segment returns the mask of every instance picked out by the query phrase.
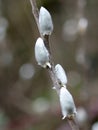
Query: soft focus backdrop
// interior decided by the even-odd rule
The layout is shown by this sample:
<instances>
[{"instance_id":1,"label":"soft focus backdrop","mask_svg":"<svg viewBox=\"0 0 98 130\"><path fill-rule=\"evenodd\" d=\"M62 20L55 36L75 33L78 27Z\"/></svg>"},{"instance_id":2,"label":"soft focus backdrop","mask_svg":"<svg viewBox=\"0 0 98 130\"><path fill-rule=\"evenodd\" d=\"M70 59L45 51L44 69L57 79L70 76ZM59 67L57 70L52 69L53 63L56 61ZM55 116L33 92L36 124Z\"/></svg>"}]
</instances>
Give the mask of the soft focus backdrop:
<instances>
[{"instance_id":1,"label":"soft focus backdrop","mask_svg":"<svg viewBox=\"0 0 98 130\"><path fill-rule=\"evenodd\" d=\"M39 36L39 33L32 13L31 6L29 0L0 0L0 130L71 130L66 120L62 121L62 116L58 97L56 93L52 88L52 83L48 74L46 70L37 65L34 55L34 47L36 40ZM54 29L53 33L50 38L50 42L51 50L54 62L56 64L58 63L62 65L66 72L68 78L68 82L67 86L74 98L78 113L77 118L80 130L98 130L98 13L98 0L37 0L38 9L42 6L48 9L51 14L53 21L54 25Z\"/></svg>"}]
</instances>

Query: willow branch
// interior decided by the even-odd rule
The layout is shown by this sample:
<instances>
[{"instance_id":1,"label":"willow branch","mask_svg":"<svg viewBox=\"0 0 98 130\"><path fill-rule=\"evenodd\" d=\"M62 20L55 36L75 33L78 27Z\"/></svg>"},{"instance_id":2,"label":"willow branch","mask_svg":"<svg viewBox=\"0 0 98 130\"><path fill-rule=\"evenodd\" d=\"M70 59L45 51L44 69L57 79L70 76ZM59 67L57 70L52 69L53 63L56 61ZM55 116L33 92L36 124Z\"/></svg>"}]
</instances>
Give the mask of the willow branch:
<instances>
[{"instance_id":1,"label":"willow branch","mask_svg":"<svg viewBox=\"0 0 98 130\"><path fill-rule=\"evenodd\" d=\"M56 90L59 95L60 90L60 86L61 87L55 75L54 63L53 62L51 53L49 43L49 36L46 35L43 37L40 32L39 25L39 19L38 21L39 16L39 12L37 7L36 0L30 0L30 1L32 8L32 12L36 21L36 23L38 27L39 32L41 37L43 38L45 45L49 51L50 55L50 62L52 67L50 68L52 69L48 68L47 68L51 79L53 84L53 87L56 87ZM79 130L78 126L74 118L69 119L68 117L67 119L72 130Z\"/></svg>"},{"instance_id":2,"label":"willow branch","mask_svg":"<svg viewBox=\"0 0 98 130\"><path fill-rule=\"evenodd\" d=\"M59 95L59 92L60 86L55 76L54 71L54 63L52 62L52 58L50 50L49 41L49 36L46 35L43 37L40 32L39 25L39 12L37 7L36 0L30 0L30 1L32 8L32 12L36 21L37 26L41 37L43 38L45 45L47 48L50 54L50 61L52 65L50 70L48 67L48 71L52 81L53 85L53 87L56 87L56 90Z\"/></svg>"}]
</instances>

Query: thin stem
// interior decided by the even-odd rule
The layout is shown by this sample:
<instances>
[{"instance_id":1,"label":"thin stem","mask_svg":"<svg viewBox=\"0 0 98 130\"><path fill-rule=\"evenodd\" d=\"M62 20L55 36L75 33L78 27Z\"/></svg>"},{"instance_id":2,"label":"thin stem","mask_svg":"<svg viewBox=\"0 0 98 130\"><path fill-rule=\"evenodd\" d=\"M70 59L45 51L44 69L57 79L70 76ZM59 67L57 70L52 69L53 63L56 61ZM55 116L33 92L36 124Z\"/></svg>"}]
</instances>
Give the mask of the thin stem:
<instances>
[{"instance_id":1,"label":"thin stem","mask_svg":"<svg viewBox=\"0 0 98 130\"><path fill-rule=\"evenodd\" d=\"M47 48L51 56L51 53L49 43L49 35L45 35L43 38L45 45Z\"/></svg>"},{"instance_id":2,"label":"thin stem","mask_svg":"<svg viewBox=\"0 0 98 130\"><path fill-rule=\"evenodd\" d=\"M73 130L79 130L79 128L77 122L76 117L70 117L72 118L67 118L67 120L69 124L72 129Z\"/></svg>"},{"instance_id":3,"label":"thin stem","mask_svg":"<svg viewBox=\"0 0 98 130\"><path fill-rule=\"evenodd\" d=\"M51 78L53 85L53 87L55 87L58 94L60 93L60 86L56 77L55 74L54 64L52 59L51 50L49 44L49 36L47 35L45 35L43 39L46 47L47 47L48 50L50 54L50 58L51 68L52 69L48 68L48 71Z\"/></svg>"},{"instance_id":4,"label":"thin stem","mask_svg":"<svg viewBox=\"0 0 98 130\"><path fill-rule=\"evenodd\" d=\"M35 18L38 29L41 36L42 38L42 36L40 32L39 25L39 12L37 7L36 0L30 0L31 5L32 7L32 11L34 18Z\"/></svg>"},{"instance_id":5,"label":"thin stem","mask_svg":"<svg viewBox=\"0 0 98 130\"><path fill-rule=\"evenodd\" d=\"M50 62L52 67L50 68L52 69L48 68L48 71L51 79L53 83L53 87L55 87L58 94L59 96L60 91L60 87L61 87L55 75L54 63L53 62L51 53L49 43L49 36L46 35L43 37L40 32L40 36L43 38L45 45L47 48L50 54ZM39 33L40 31L39 26L39 22L38 17L39 19L39 13L36 2L35 0L30 0L30 1L32 8L32 12L36 21L38 27ZM72 130L79 130L78 126L74 118L69 119L68 117L67 119Z\"/></svg>"}]
</instances>

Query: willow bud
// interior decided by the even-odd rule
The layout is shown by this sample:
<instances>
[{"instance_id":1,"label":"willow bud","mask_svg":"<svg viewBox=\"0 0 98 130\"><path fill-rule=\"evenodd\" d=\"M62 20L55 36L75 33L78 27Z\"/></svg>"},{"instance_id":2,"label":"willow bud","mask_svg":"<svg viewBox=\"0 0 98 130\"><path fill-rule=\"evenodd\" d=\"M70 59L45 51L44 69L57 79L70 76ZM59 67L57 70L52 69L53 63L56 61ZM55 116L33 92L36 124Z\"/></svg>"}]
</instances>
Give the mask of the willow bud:
<instances>
[{"instance_id":1,"label":"willow bud","mask_svg":"<svg viewBox=\"0 0 98 130\"><path fill-rule=\"evenodd\" d=\"M40 8L39 19L39 25L40 31L43 36L46 35L51 35L51 34L53 30L53 25L51 16L49 12L47 11L49 10L47 10L43 7Z\"/></svg>"},{"instance_id":2,"label":"willow bud","mask_svg":"<svg viewBox=\"0 0 98 130\"><path fill-rule=\"evenodd\" d=\"M38 65L42 66L44 68L48 67L51 68L51 65L49 61L49 53L46 47L45 46L43 41L42 38L38 38L35 45L35 56L36 60L38 63Z\"/></svg>"},{"instance_id":3,"label":"willow bud","mask_svg":"<svg viewBox=\"0 0 98 130\"><path fill-rule=\"evenodd\" d=\"M55 67L55 74L57 78L58 79L60 84L63 86L65 86L67 83L67 77L63 68L60 64L57 64Z\"/></svg>"},{"instance_id":4,"label":"willow bud","mask_svg":"<svg viewBox=\"0 0 98 130\"><path fill-rule=\"evenodd\" d=\"M63 117L62 119L65 119L66 117L70 117L68 118L75 116L76 112L76 108L74 103L73 98L69 91L64 87L63 86L60 90L60 103Z\"/></svg>"}]
</instances>

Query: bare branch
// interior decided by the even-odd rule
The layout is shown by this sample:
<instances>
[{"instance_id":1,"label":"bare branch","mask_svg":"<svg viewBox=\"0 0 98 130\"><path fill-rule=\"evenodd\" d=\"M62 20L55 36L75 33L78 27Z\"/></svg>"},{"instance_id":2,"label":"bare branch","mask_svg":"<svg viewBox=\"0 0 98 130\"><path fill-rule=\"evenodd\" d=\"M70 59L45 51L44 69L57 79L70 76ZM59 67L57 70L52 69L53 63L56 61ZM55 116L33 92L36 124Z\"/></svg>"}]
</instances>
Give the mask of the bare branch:
<instances>
[{"instance_id":1,"label":"bare branch","mask_svg":"<svg viewBox=\"0 0 98 130\"><path fill-rule=\"evenodd\" d=\"M36 21L37 26L39 31L39 33L40 33L40 29L39 29L39 11L38 11L37 4L36 4L36 0L30 0L31 6L32 6L32 12L35 19ZM41 34L40 34L41 35ZM41 37L42 37L42 36Z\"/></svg>"},{"instance_id":2,"label":"bare branch","mask_svg":"<svg viewBox=\"0 0 98 130\"><path fill-rule=\"evenodd\" d=\"M79 130L79 129L76 119L74 118L71 119L67 118L68 121L70 126L72 129L73 130Z\"/></svg>"}]
</instances>

